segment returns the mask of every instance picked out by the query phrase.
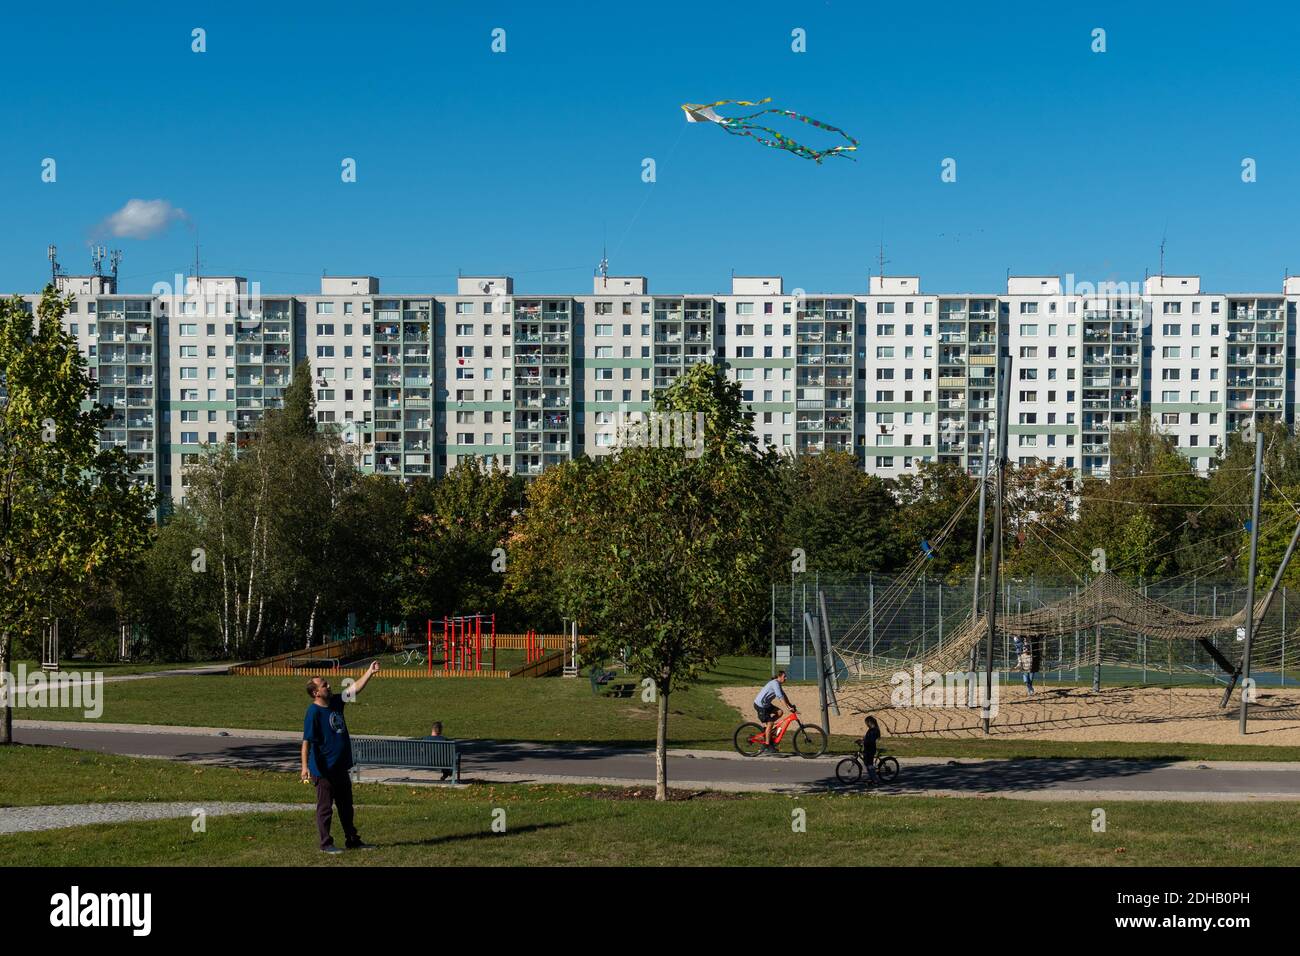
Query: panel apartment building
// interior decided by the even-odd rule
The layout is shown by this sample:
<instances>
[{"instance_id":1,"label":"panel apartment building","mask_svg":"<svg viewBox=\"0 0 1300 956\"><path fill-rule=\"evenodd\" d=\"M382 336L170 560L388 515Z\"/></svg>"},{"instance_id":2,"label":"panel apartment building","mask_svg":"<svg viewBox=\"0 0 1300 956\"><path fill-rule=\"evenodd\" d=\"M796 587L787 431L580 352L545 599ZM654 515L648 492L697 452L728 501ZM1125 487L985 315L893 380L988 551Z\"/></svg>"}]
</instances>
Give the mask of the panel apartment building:
<instances>
[{"instance_id":1,"label":"panel apartment building","mask_svg":"<svg viewBox=\"0 0 1300 956\"><path fill-rule=\"evenodd\" d=\"M1150 276L1140 288L1064 288L1060 276L1008 277L1005 292L923 293L918 276L872 276L866 293L787 290L780 276L733 276L729 293L653 294L645 277L596 276L591 294L517 294L510 276L462 276L454 293L386 294L374 276L323 277L318 293L262 294L241 277L185 277L152 293L120 293L114 276L57 276L58 286L76 298L65 320L99 383L99 401L113 410L101 441L124 447L140 480L179 500L186 496L186 466L219 442L243 445L256 433L264 409L276 407L300 360L310 359L319 423L339 428L365 470L400 478L440 475L465 457L481 458L530 477L574 456L609 453L620 414L649 412L655 394L696 362L716 363L740 386L762 445L795 455L851 450L866 471L892 477L935 459L978 471L985 428L995 433L1002 357L1010 358L1008 448L1013 461L1043 460L1102 477L1108 473L1110 433L1147 411L1199 468L1207 472L1229 433L1253 418L1295 422L1295 340L1300 278L1286 278L1279 293L1204 294L1197 276Z\"/></svg>"}]
</instances>

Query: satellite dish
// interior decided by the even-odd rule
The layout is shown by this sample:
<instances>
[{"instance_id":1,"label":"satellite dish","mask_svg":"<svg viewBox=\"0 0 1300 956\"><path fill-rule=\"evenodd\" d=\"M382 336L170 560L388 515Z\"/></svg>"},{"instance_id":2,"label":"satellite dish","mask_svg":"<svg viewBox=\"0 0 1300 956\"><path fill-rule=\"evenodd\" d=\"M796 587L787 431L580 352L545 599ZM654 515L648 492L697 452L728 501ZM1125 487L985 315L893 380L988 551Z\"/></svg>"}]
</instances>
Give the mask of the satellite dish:
<instances>
[{"instance_id":1,"label":"satellite dish","mask_svg":"<svg viewBox=\"0 0 1300 956\"><path fill-rule=\"evenodd\" d=\"M492 282L485 280L481 280L479 283L479 287L482 292L486 294L490 292L492 287Z\"/></svg>"}]
</instances>

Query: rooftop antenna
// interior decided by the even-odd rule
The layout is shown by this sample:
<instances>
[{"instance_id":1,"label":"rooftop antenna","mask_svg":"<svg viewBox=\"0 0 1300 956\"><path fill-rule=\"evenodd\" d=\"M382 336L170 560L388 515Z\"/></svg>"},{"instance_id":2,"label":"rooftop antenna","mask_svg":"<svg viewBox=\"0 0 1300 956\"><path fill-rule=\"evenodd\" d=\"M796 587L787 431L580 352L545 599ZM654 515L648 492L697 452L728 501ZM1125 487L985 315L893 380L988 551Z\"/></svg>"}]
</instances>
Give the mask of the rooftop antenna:
<instances>
[{"instance_id":1,"label":"rooftop antenna","mask_svg":"<svg viewBox=\"0 0 1300 956\"><path fill-rule=\"evenodd\" d=\"M95 245L91 247L91 253L93 269L93 274L97 277L102 276L102 263L106 256L106 249L101 245Z\"/></svg>"},{"instance_id":2,"label":"rooftop antenna","mask_svg":"<svg viewBox=\"0 0 1300 956\"><path fill-rule=\"evenodd\" d=\"M1162 235L1162 240L1160 246L1160 269L1159 274L1162 281L1164 277L1164 258L1167 236L1167 232Z\"/></svg>"},{"instance_id":3,"label":"rooftop antenna","mask_svg":"<svg viewBox=\"0 0 1300 956\"><path fill-rule=\"evenodd\" d=\"M885 274L885 265L891 261L885 258L885 246L882 238L880 243L878 259L879 265L879 275L883 278Z\"/></svg>"},{"instance_id":4,"label":"rooftop antenna","mask_svg":"<svg viewBox=\"0 0 1300 956\"><path fill-rule=\"evenodd\" d=\"M51 269L52 283L57 284L58 277L62 274L60 265L57 260L57 246L54 244L50 244L47 249L47 256L51 264Z\"/></svg>"},{"instance_id":5,"label":"rooftop antenna","mask_svg":"<svg viewBox=\"0 0 1300 956\"><path fill-rule=\"evenodd\" d=\"M607 224L603 226L602 247L602 257L597 268L597 273L602 279L602 287L607 287L608 271L607 240Z\"/></svg>"},{"instance_id":6,"label":"rooftop antenna","mask_svg":"<svg viewBox=\"0 0 1300 956\"><path fill-rule=\"evenodd\" d=\"M118 249L110 250L109 256L111 272L114 283L114 287L116 291L116 283L118 276L119 266L122 259L122 251Z\"/></svg>"},{"instance_id":7,"label":"rooftop antenna","mask_svg":"<svg viewBox=\"0 0 1300 956\"><path fill-rule=\"evenodd\" d=\"M200 247L197 243L195 246L195 254L193 266L193 276L196 278L200 277L201 268Z\"/></svg>"}]
</instances>

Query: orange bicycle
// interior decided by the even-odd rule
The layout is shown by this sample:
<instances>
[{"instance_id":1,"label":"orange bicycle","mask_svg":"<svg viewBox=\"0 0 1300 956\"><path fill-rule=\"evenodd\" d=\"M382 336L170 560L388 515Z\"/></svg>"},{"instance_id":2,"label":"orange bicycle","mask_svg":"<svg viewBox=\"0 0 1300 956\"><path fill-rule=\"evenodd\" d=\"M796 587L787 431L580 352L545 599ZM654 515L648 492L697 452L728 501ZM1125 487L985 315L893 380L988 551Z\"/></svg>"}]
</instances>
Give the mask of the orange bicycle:
<instances>
[{"instance_id":1,"label":"orange bicycle","mask_svg":"<svg viewBox=\"0 0 1300 956\"><path fill-rule=\"evenodd\" d=\"M773 727L771 746L777 748L792 723L797 725L793 735L793 747L796 753L805 758L815 758L825 753L827 746L827 735L821 727L801 722L797 710L793 710L778 720ZM752 721L741 724L734 733L733 740L736 750L744 756L757 756L764 746L764 726Z\"/></svg>"}]
</instances>

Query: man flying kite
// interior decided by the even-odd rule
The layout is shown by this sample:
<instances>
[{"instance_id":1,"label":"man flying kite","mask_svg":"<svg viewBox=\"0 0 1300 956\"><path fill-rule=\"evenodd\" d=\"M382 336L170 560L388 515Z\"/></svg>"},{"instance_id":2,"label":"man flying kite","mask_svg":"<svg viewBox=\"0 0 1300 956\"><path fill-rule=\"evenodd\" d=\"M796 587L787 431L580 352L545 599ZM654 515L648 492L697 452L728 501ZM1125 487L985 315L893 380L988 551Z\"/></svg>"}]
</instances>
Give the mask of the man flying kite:
<instances>
[{"instance_id":1,"label":"man flying kite","mask_svg":"<svg viewBox=\"0 0 1300 956\"><path fill-rule=\"evenodd\" d=\"M742 116L732 117L723 116L716 111L716 107L728 105L747 106L760 106L771 101L771 97L756 101L733 101L725 100L707 104L681 104L688 122L713 122L731 134L753 137L764 145L789 151L802 158L811 159L820 164L826 156L842 156L853 159L846 154L857 149L858 141L840 129L807 116L787 110L775 109L766 109ZM802 145L772 128L752 122L755 118L766 114L779 114L840 135L851 144L834 146L828 149L818 150Z\"/></svg>"}]
</instances>

